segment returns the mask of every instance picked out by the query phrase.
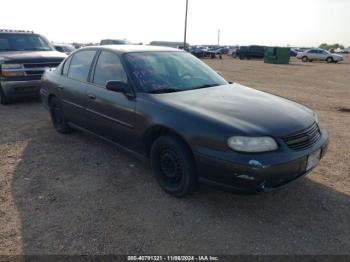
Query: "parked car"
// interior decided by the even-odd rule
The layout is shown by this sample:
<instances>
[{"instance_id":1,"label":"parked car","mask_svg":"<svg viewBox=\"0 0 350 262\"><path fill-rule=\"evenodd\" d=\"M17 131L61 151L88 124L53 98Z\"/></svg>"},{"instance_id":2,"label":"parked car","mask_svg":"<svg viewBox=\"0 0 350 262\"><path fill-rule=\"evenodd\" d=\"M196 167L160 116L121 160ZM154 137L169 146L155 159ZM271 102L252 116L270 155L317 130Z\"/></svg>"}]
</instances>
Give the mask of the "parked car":
<instances>
[{"instance_id":1,"label":"parked car","mask_svg":"<svg viewBox=\"0 0 350 262\"><path fill-rule=\"evenodd\" d=\"M205 48L197 47L191 47L189 51L192 54L198 58L202 58L205 57L205 54L207 50L203 49Z\"/></svg>"},{"instance_id":2,"label":"parked car","mask_svg":"<svg viewBox=\"0 0 350 262\"><path fill-rule=\"evenodd\" d=\"M244 59L248 59L254 58L259 59L264 58L264 54L265 48L262 46L240 46L236 51L234 55L235 58Z\"/></svg>"},{"instance_id":3,"label":"parked car","mask_svg":"<svg viewBox=\"0 0 350 262\"><path fill-rule=\"evenodd\" d=\"M297 56L298 52L296 49L291 48L290 51L290 56L295 57Z\"/></svg>"},{"instance_id":4,"label":"parked car","mask_svg":"<svg viewBox=\"0 0 350 262\"><path fill-rule=\"evenodd\" d=\"M24 96L39 96L39 92L41 85L41 76L46 69L57 67L66 56L65 54L55 51L46 38L30 31L0 30L0 104L9 104L15 97Z\"/></svg>"},{"instance_id":5,"label":"parked car","mask_svg":"<svg viewBox=\"0 0 350 262\"><path fill-rule=\"evenodd\" d=\"M68 44L54 44L54 48L58 51L64 53L68 55L77 49L72 45Z\"/></svg>"},{"instance_id":6,"label":"parked car","mask_svg":"<svg viewBox=\"0 0 350 262\"><path fill-rule=\"evenodd\" d=\"M218 50L214 50L207 47L193 47L189 50L191 54L192 54L198 58L216 58L217 55L220 56L220 52L219 54Z\"/></svg>"},{"instance_id":7,"label":"parked car","mask_svg":"<svg viewBox=\"0 0 350 262\"><path fill-rule=\"evenodd\" d=\"M228 55L233 56L231 57L236 57L236 52L237 48L235 47L231 47L229 50Z\"/></svg>"},{"instance_id":8,"label":"parked car","mask_svg":"<svg viewBox=\"0 0 350 262\"><path fill-rule=\"evenodd\" d=\"M327 131L320 127L315 113L307 107L287 99L237 84L230 84L216 72L192 55L184 51L171 48L148 46L126 46L85 47L73 53L54 71L47 71L43 77L44 84L41 93L44 106L49 110L54 128L61 133L69 133L72 128L86 131L121 147L145 160L149 159L155 176L163 190L172 195L180 197L193 192L199 181L247 192L264 192L276 189L304 175L314 168L326 153L328 138Z\"/></svg>"},{"instance_id":9,"label":"parked car","mask_svg":"<svg viewBox=\"0 0 350 262\"><path fill-rule=\"evenodd\" d=\"M316 48L315 49L311 49L303 52L299 52L297 55L297 58L302 60L304 62L321 61L325 61L328 63L335 63L339 62L343 60L343 57L340 55L331 53L328 51L322 49Z\"/></svg>"},{"instance_id":10,"label":"parked car","mask_svg":"<svg viewBox=\"0 0 350 262\"><path fill-rule=\"evenodd\" d=\"M111 39L103 39L105 40L101 40L100 45L127 45L131 43L129 41L124 39L125 40Z\"/></svg>"}]
</instances>

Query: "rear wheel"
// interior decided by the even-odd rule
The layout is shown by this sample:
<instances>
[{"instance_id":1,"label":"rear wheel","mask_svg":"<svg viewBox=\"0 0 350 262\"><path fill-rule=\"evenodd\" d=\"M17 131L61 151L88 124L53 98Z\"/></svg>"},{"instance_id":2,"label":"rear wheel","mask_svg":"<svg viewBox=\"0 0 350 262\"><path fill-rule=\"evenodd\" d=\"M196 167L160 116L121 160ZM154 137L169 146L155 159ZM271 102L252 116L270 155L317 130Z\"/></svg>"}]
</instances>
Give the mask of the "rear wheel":
<instances>
[{"instance_id":1,"label":"rear wheel","mask_svg":"<svg viewBox=\"0 0 350 262\"><path fill-rule=\"evenodd\" d=\"M303 56L302 59L303 62L308 62L309 60L307 56Z\"/></svg>"},{"instance_id":2,"label":"rear wheel","mask_svg":"<svg viewBox=\"0 0 350 262\"><path fill-rule=\"evenodd\" d=\"M2 88L0 86L0 104L5 105L9 104L11 101L11 99L5 95L5 94Z\"/></svg>"},{"instance_id":3,"label":"rear wheel","mask_svg":"<svg viewBox=\"0 0 350 262\"><path fill-rule=\"evenodd\" d=\"M166 192L176 197L182 197L191 193L196 189L197 183L194 160L191 152L187 145L182 141L176 137L172 136L162 136L155 141L151 149L151 162L154 174L162 189Z\"/></svg>"},{"instance_id":4,"label":"rear wheel","mask_svg":"<svg viewBox=\"0 0 350 262\"><path fill-rule=\"evenodd\" d=\"M50 105L50 109L51 119L53 124L55 128L59 133L63 133L63 134L71 132L71 128L68 125L65 117L64 114L62 106L61 101L55 97L53 98L52 98L49 105Z\"/></svg>"},{"instance_id":5,"label":"rear wheel","mask_svg":"<svg viewBox=\"0 0 350 262\"><path fill-rule=\"evenodd\" d=\"M329 57L326 59L327 63L333 63L334 61L332 57Z\"/></svg>"}]
</instances>

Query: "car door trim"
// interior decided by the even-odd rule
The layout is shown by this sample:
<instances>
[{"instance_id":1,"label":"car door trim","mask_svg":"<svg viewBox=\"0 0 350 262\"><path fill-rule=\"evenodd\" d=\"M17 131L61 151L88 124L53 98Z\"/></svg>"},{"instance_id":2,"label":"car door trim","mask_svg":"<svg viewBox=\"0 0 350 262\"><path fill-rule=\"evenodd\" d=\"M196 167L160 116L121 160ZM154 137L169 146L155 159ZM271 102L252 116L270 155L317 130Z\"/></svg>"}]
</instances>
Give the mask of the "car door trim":
<instances>
[{"instance_id":1,"label":"car door trim","mask_svg":"<svg viewBox=\"0 0 350 262\"><path fill-rule=\"evenodd\" d=\"M96 115L105 119L109 120L118 124L126 127L132 129L134 128L134 126L128 123L124 122L112 117L108 116L104 114L102 114L94 110L87 108L85 108L86 111L90 113L92 113Z\"/></svg>"},{"instance_id":2,"label":"car door trim","mask_svg":"<svg viewBox=\"0 0 350 262\"><path fill-rule=\"evenodd\" d=\"M75 103L69 101L64 99L62 99L62 102L75 107L80 109L84 109L84 107Z\"/></svg>"}]
</instances>

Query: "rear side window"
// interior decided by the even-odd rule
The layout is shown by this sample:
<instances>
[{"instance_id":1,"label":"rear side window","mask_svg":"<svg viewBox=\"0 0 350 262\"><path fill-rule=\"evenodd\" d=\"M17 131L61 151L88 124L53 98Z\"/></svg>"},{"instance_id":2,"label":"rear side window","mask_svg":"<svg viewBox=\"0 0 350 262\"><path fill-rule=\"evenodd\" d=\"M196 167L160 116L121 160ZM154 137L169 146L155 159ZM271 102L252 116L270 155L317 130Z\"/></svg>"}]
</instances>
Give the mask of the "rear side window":
<instances>
[{"instance_id":1,"label":"rear side window","mask_svg":"<svg viewBox=\"0 0 350 262\"><path fill-rule=\"evenodd\" d=\"M120 81L127 82L127 77L121 62L118 56L117 55L110 52L104 51L102 51L99 57L98 61L96 65L95 73L93 82L98 85L105 86L108 81L112 80L116 80Z\"/></svg>"},{"instance_id":2,"label":"rear side window","mask_svg":"<svg viewBox=\"0 0 350 262\"><path fill-rule=\"evenodd\" d=\"M97 51L91 50L87 50L85 51L81 51L73 55L69 68L68 77L79 81L83 81L86 82L88 77L92 61L96 52Z\"/></svg>"},{"instance_id":3,"label":"rear side window","mask_svg":"<svg viewBox=\"0 0 350 262\"><path fill-rule=\"evenodd\" d=\"M72 57L70 57L65 61L62 73L64 76L67 76L69 68L69 67Z\"/></svg>"}]
</instances>

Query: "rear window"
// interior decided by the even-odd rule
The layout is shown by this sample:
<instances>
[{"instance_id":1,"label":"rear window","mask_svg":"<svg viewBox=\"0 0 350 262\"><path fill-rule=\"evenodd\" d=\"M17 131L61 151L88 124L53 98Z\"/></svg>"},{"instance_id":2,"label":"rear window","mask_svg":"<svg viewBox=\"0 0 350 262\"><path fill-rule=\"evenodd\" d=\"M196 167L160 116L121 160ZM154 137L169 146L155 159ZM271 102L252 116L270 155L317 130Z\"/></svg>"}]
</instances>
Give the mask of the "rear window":
<instances>
[{"instance_id":1,"label":"rear window","mask_svg":"<svg viewBox=\"0 0 350 262\"><path fill-rule=\"evenodd\" d=\"M74 79L80 81L86 82L88 77L91 65L92 62L95 55L96 51L92 50L88 50L84 51L81 51L77 53L74 54L71 60L68 75L69 78Z\"/></svg>"}]
</instances>

